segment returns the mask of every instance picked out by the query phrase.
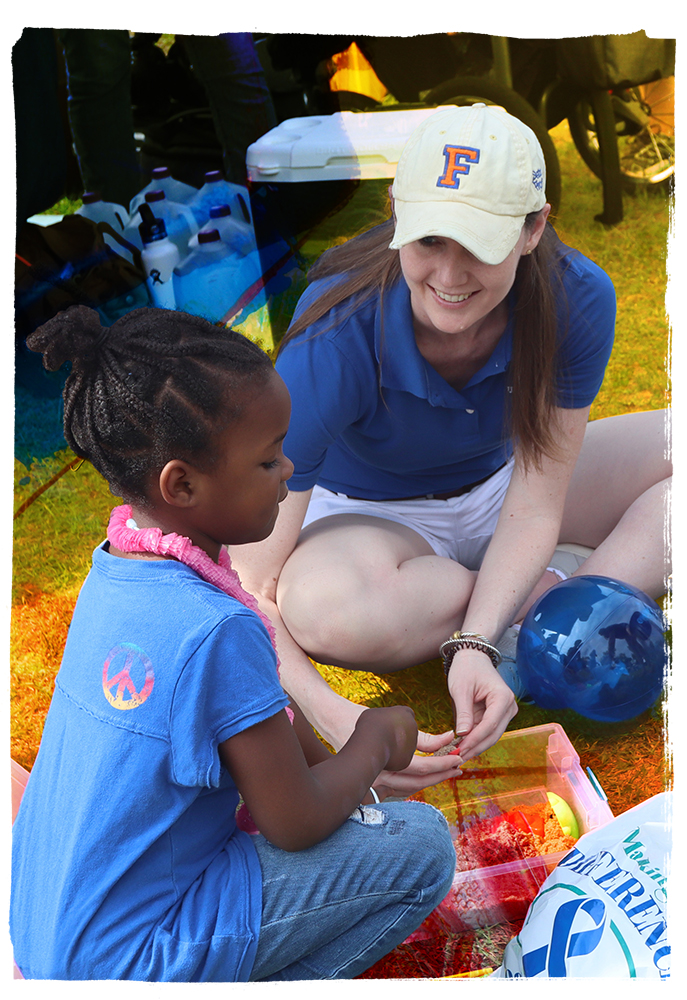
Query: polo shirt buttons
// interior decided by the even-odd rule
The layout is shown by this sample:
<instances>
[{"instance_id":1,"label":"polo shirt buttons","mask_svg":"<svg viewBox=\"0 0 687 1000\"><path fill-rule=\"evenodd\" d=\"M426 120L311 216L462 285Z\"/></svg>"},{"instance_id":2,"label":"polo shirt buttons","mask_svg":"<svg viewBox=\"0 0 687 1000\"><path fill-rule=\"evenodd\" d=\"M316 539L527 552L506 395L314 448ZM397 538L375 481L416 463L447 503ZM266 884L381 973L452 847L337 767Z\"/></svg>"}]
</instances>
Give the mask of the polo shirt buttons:
<instances>
[{"instance_id":1,"label":"polo shirt buttons","mask_svg":"<svg viewBox=\"0 0 687 1000\"><path fill-rule=\"evenodd\" d=\"M467 409L464 411L468 414L472 414L476 411L473 409Z\"/></svg>"}]
</instances>

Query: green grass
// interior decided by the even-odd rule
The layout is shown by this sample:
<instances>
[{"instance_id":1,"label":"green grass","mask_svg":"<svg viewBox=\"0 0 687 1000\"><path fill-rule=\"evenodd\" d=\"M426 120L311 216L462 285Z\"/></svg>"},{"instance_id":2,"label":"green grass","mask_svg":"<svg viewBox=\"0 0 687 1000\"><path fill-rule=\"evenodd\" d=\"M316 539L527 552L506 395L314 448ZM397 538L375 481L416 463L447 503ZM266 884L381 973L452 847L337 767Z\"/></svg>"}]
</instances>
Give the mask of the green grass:
<instances>
[{"instance_id":1,"label":"green grass","mask_svg":"<svg viewBox=\"0 0 687 1000\"><path fill-rule=\"evenodd\" d=\"M592 409L591 419L644 409L659 409L668 405L667 357L669 341L669 326L665 308L667 242L670 219L670 198L660 190L639 190L635 195L624 197L624 218L618 226L606 227L594 221L594 216L602 209L602 185L580 160L565 126L554 131L563 177L563 196L556 227L562 239L590 257L608 273L615 285L618 304L615 347L601 391Z\"/></svg>"},{"instance_id":2,"label":"green grass","mask_svg":"<svg viewBox=\"0 0 687 1000\"><path fill-rule=\"evenodd\" d=\"M64 197L42 214L53 215L65 215L74 214L82 205L82 198L72 199L68 197Z\"/></svg>"},{"instance_id":3,"label":"green grass","mask_svg":"<svg viewBox=\"0 0 687 1000\"><path fill-rule=\"evenodd\" d=\"M15 521L12 604L24 602L37 594L74 593L88 572L92 552L104 536L110 511L117 501L110 493L107 484L88 462L84 462L67 472L26 509ZM48 458L33 463L28 471L22 463L16 462L15 512L50 479L75 457L70 450L65 449Z\"/></svg>"}]
</instances>

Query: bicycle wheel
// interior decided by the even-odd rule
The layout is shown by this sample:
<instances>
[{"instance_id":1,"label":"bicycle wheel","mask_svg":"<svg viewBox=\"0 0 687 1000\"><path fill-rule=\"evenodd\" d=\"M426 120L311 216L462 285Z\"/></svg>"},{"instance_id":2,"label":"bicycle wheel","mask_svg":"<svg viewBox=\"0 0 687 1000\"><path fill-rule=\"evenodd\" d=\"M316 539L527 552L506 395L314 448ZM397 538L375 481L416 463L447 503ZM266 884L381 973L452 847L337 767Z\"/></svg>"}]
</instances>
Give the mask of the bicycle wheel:
<instances>
[{"instance_id":1,"label":"bicycle wheel","mask_svg":"<svg viewBox=\"0 0 687 1000\"><path fill-rule=\"evenodd\" d=\"M424 97L425 105L434 106L445 104L455 104L459 106L468 106L479 102L501 107L530 127L539 141L544 155L546 170L546 198L551 205L553 216L558 212L561 196L561 172L556 149L542 119L528 101L516 92L495 82L488 78L469 76L457 76L433 89Z\"/></svg>"},{"instance_id":2,"label":"bicycle wheel","mask_svg":"<svg viewBox=\"0 0 687 1000\"><path fill-rule=\"evenodd\" d=\"M669 185L675 169L674 114L674 79L667 81L661 80L617 94L611 95L620 164L620 177L623 188L629 191L642 187L665 187ZM602 177L602 166L596 124L590 102L582 94L575 103L568 119L571 135L577 149L585 163L598 177Z\"/></svg>"}]
</instances>

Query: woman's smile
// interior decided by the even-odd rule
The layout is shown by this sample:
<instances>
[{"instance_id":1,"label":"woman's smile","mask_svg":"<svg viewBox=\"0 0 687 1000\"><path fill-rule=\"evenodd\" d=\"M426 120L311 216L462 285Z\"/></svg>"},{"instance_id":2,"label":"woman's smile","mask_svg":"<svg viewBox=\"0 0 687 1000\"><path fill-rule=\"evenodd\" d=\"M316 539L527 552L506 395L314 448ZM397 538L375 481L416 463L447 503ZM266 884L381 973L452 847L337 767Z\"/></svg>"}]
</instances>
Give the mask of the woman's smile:
<instances>
[{"instance_id":1,"label":"woman's smile","mask_svg":"<svg viewBox=\"0 0 687 1000\"><path fill-rule=\"evenodd\" d=\"M443 302L450 304L460 304L478 293L474 292L451 294L440 290L430 285L429 286L438 298Z\"/></svg>"}]
</instances>

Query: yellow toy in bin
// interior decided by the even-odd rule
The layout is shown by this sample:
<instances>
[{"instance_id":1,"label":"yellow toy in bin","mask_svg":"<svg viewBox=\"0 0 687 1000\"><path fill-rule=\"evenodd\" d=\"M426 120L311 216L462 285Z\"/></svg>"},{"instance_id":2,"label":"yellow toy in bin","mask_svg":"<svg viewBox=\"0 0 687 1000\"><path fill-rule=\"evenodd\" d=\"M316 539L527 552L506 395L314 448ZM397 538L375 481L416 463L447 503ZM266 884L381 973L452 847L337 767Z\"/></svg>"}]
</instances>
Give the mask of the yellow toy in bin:
<instances>
[{"instance_id":1,"label":"yellow toy in bin","mask_svg":"<svg viewBox=\"0 0 687 1000\"><path fill-rule=\"evenodd\" d=\"M554 792L547 792L547 796L565 835L578 839L579 837L579 827L576 819L568 803Z\"/></svg>"}]
</instances>

